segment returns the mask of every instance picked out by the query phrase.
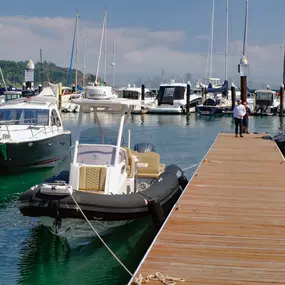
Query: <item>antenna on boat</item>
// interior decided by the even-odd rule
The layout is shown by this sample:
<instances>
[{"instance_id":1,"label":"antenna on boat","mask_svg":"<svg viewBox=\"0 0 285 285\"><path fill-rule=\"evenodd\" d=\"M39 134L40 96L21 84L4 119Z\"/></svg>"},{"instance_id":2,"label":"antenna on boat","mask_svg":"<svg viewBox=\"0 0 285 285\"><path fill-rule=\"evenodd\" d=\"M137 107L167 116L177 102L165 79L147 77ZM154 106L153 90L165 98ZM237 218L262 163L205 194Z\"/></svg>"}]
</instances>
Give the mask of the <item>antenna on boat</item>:
<instances>
[{"instance_id":1,"label":"antenna on boat","mask_svg":"<svg viewBox=\"0 0 285 285\"><path fill-rule=\"evenodd\" d=\"M103 24L102 28L101 37L100 47L98 59L97 68L95 81L95 85L97 85L99 72L100 63L102 50L103 40L105 28L105 24L107 15L107 9L105 9Z\"/></svg>"}]
</instances>

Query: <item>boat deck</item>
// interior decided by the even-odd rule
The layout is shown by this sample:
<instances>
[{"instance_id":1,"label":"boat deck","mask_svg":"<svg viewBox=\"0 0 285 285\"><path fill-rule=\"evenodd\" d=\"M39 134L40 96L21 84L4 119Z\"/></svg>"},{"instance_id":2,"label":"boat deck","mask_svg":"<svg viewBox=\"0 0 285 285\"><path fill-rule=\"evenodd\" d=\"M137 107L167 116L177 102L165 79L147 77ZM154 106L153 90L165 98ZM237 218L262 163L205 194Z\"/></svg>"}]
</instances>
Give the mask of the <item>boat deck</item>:
<instances>
[{"instance_id":1,"label":"boat deck","mask_svg":"<svg viewBox=\"0 0 285 285\"><path fill-rule=\"evenodd\" d=\"M238 285L253 284L285 284L285 167L284 158L273 140L263 139L261 135L252 134L237 138L232 134L221 133L218 136L178 202L179 207L173 210L135 273L137 278L141 273L144 278L157 272L173 277L184 278L185 282L176 284ZM146 284L163 284L158 281L150 281Z\"/></svg>"}]
</instances>

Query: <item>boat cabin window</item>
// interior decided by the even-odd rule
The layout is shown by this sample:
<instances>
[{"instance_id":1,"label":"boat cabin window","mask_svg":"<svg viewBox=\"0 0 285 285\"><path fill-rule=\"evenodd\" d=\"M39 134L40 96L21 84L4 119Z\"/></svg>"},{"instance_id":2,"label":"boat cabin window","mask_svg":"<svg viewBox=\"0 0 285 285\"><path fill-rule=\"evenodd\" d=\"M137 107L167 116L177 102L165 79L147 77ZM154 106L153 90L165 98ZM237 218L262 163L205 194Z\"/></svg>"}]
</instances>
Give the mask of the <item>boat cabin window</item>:
<instances>
[{"instance_id":1,"label":"boat cabin window","mask_svg":"<svg viewBox=\"0 0 285 285\"><path fill-rule=\"evenodd\" d=\"M51 126L59 126L57 127L61 126L61 123L58 115L55 109L53 109L51 113Z\"/></svg>"},{"instance_id":2,"label":"boat cabin window","mask_svg":"<svg viewBox=\"0 0 285 285\"><path fill-rule=\"evenodd\" d=\"M12 109L4 109L0 110L0 124L25 125L48 125L49 121L49 110L45 109L14 109L10 108Z\"/></svg>"},{"instance_id":3,"label":"boat cabin window","mask_svg":"<svg viewBox=\"0 0 285 285\"><path fill-rule=\"evenodd\" d=\"M271 93L258 93L260 92L256 93L256 100L261 100L264 101L262 100L271 101L273 100L273 94Z\"/></svg>"},{"instance_id":4,"label":"boat cabin window","mask_svg":"<svg viewBox=\"0 0 285 285\"><path fill-rule=\"evenodd\" d=\"M184 99L185 91L185 87L181 86L174 86L176 87L168 86L164 86L159 88L158 99L159 100L161 104L173 104L173 100L182 100Z\"/></svg>"},{"instance_id":5,"label":"boat cabin window","mask_svg":"<svg viewBox=\"0 0 285 285\"><path fill-rule=\"evenodd\" d=\"M132 91L124 90L123 93L123 98L130 99L139 99L139 92L137 91Z\"/></svg>"}]
</instances>

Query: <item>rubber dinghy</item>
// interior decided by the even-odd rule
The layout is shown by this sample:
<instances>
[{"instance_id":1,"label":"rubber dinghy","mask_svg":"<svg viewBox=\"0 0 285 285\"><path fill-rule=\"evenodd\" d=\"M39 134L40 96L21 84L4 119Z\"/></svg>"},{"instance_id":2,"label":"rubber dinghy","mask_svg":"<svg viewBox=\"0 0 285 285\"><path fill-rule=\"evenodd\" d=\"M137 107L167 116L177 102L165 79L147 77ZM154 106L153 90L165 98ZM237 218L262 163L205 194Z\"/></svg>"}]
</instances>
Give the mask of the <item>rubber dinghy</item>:
<instances>
[{"instance_id":1,"label":"rubber dinghy","mask_svg":"<svg viewBox=\"0 0 285 285\"><path fill-rule=\"evenodd\" d=\"M140 100L113 99L107 100L97 100L82 98L74 101L80 106L78 130L80 129L83 107L89 106L93 108L95 120L98 124L102 140L104 136L97 112L97 107L111 113L120 111L121 117L117 141L117 145L101 144L79 144L79 131L75 144L73 160L68 171L64 171L42 183L31 188L19 196L19 208L24 216L39 217L42 224L48 227L52 233L60 237L72 248L92 241L96 235L86 221L87 218L100 235L108 234L115 228L126 224L146 216L152 216L154 225L159 229L189 181L177 165L166 166L160 162L160 155L156 152L152 144L140 143L135 145L134 150L130 149L130 134L128 141L128 146L121 146L123 127L134 105L142 105Z\"/></svg>"}]
</instances>

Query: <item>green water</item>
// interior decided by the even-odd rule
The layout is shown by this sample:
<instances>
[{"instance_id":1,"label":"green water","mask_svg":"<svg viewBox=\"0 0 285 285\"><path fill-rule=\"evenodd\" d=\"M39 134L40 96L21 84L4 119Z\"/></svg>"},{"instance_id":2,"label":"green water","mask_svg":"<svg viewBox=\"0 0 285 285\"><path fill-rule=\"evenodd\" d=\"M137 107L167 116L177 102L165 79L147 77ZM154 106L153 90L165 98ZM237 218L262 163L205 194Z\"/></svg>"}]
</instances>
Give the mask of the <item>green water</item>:
<instances>
[{"instance_id":1,"label":"green water","mask_svg":"<svg viewBox=\"0 0 285 285\"><path fill-rule=\"evenodd\" d=\"M97 239L87 247L68 252L59 239L51 235L49 231L41 226L36 218L23 217L17 207L17 200L19 193L53 175L68 166L68 160L53 169L47 170L39 170L23 174L0 174L0 284L25 284L29 285L48 284L95 284L122 285L127 284L129 277L101 243ZM173 116L139 115L132 117L124 133L125 142L127 142L127 129L131 129L132 145L137 142L152 142L156 147L156 151L160 152L162 162L168 164L174 163L183 168L200 161L212 143L218 132L223 131L234 131L231 117L219 117L215 118L192 115L188 118L184 116ZM150 219L144 219L115 230L110 236L105 237L106 242L130 270L134 271L154 237L154 232ZM265 118L251 118L249 132L268 132L272 134L276 133L282 123L278 117L269 117ZM82 128L83 140L92 142L92 136L97 130L92 127L92 117L87 113L84 117L84 124ZM65 127L75 132L77 114L64 114L63 119L65 123ZM104 118L104 123L107 128L106 135L114 132L113 127L118 120L116 116L109 115ZM186 175L190 178L195 169L186 170Z\"/></svg>"}]
</instances>

